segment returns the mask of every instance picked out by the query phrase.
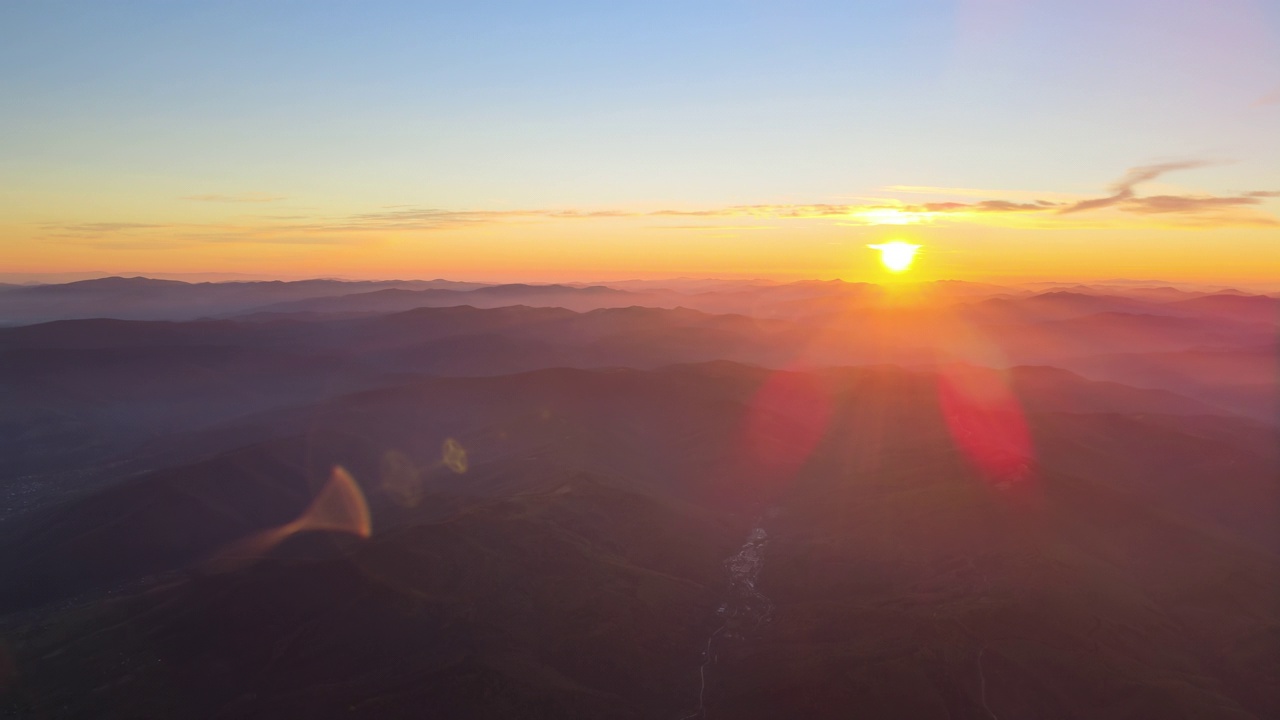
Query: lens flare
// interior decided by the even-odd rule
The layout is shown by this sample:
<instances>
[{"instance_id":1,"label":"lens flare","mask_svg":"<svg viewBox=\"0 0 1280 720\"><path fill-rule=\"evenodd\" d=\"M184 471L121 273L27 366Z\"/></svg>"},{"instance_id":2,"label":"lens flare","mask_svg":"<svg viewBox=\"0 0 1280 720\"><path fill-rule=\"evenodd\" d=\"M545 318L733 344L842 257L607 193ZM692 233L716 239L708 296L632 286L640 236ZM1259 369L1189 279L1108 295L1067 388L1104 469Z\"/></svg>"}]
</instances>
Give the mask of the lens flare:
<instances>
[{"instance_id":1,"label":"lens flare","mask_svg":"<svg viewBox=\"0 0 1280 720\"><path fill-rule=\"evenodd\" d=\"M887 269L894 273L906 271L911 265L920 246L900 241L894 241L887 243L867 246L880 252L882 262Z\"/></svg>"},{"instance_id":2,"label":"lens flare","mask_svg":"<svg viewBox=\"0 0 1280 720\"><path fill-rule=\"evenodd\" d=\"M255 534L236 542L225 548L207 562L205 566L209 571L224 572L241 568L258 560L290 536L303 532L316 531L338 532L366 539L370 537L372 532L370 511L359 485L345 468L334 465L330 479L300 516L291 522Z\"/></svg>"},{"instance_id":3,"label":"lens flare","mask_svg":"<svg viewBox=\"0 0 1280 720\"><path fill-rule=\"evenodd\" d=\"M1001 371L988 368L958 365L941 369L938 374L939 404L947 427L956 445L976 470L996 486L1007 487L1028 479L1034 455L1030 432L1020 404Z\"/></svg>"},{"instance_id":4,"label":"lens flare","mask_svg":"<svg viewBox=\"0 0 1280 720\"><path fill-rule=\"evenodd\" d=\"M834 412L834 400L828 389L823 387L815 375L805 372L778 371L770 375L751 401L744 421L743 441L747 455L752 464L776 478L793 478L817 446L826 432Z\"/></svg>"},{"instance_id":5,"label":"lens flare","mask_svg":"<svg viewBox=\"0 0 1280 720\"><path fill-rule=\"evenodd\" d=\"M451 470L458 474L465 474L468 468L468 459L466 450L458 441L452 438L448 438L443 442L442 453L442 463Z\"/></svg>"},{"instance_id":6,"label":"lens flare","mask_svg":"<svg viewBox=\"0 0 1280 720\"><path fill-rule=\"evenodd\" d=\"M395 450L388 450L383 456L381 464L381 486L385 494L402 507L413 507L417 505L423 492L421 472L411 458Z\"/></svg>"}]
</instances>

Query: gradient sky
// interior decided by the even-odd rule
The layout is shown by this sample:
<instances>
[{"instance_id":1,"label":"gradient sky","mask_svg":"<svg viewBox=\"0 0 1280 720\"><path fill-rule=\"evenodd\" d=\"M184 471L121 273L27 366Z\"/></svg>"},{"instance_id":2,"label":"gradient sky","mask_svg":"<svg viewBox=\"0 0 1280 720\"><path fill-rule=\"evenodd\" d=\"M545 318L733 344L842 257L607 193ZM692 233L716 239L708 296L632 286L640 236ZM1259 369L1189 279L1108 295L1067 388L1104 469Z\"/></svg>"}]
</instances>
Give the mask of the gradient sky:
<instances>
[{"instance_id":1,"label":"gradient sky","mask_svg":"<svg viewBox=\"0 0 1280 720\"><path fill-rule=\"evenodd\" d=\"M9 0L0 11L0 271L244 272L299 276L596 279L669 275L877 278L880 270L867 244L900 238L924 245L915 275L966 279L1130 277L1245 282L1280 280L1280 6L1275 0L998 0L847 2L182 2Z\"/></svg>"}]
</instances>

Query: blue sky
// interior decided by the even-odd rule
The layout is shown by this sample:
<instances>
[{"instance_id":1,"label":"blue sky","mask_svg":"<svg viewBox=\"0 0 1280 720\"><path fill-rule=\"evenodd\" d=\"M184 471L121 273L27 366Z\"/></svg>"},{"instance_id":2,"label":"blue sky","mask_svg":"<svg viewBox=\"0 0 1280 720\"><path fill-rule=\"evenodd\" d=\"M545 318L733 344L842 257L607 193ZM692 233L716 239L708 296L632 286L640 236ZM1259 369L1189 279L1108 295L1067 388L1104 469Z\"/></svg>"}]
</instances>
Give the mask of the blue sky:
<instances>
[{"instance_id":1,"label":"blue sky","mask_svg":"<svg viewBox=\"0 0 1280 720\"><path fill-rule=\"evenodd\" d=\"M1160 180L1181 192L1227 194L1280 188L1280 3L1247 0L1074 2L967 0L960 2L616 3L8 2L0 15L0 219L13 227L62 222L143 222L209 215L178 200L185 197L279 196L298 207L353 213L390 205L471 210L530 208L610 209L853 202L901 185L1034 193L1100 194L1130 167L1173 160L1206 159L1217 163Z\"/></svg>"}]
</instances>

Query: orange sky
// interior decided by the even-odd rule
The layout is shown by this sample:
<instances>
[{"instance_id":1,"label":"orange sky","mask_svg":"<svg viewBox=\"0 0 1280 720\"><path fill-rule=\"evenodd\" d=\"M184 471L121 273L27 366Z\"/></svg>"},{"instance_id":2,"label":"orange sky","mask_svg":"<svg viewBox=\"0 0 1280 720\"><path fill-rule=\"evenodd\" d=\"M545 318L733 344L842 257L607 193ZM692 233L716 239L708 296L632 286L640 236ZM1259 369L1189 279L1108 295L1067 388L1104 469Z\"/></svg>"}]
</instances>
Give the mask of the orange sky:
<instances>
[{"instance_id":1,"label":"orange sky","mask_svg":"<svg viewBox=\"0 0 1280 720\"><path fill-rule=\"evenodd\" d=\"M898 239L925 246L911 275L920 279L1139 278L1259 284L1280 279L1280 7L1261 0L1195 0L1153 7L1148 0L1105 3L926 0L920 3L696 4L506 4L500 13L466 6L372 0L378 10L325 4L280 8L17 3L0 6L0 191L0 273L81 271L520 280L578 280L675 275L878 280L883 272L868 245Z\"/></svg>"},{"instance_id":2,"label":"orange sky","mask_svg":"<svg viewBox=\"0 0 1280 720\"><path fill-rule=\"evenodd\" d=\"M249 216L202 217L142 223L69 223L57 228L10 225L0 229L10 240L5 270L37 272L92 270L111 272L239 272L282 276L407 277L442 277L493 280L573 280L682 275L877 280L884 274L868 244L900 239L924 246L910 274L917 279L1134 278L1255 283L1280 279L1280 232L1270 226L1186 227L1145 218L1058 216L989 219L982 215L916 218L910 224L881 224L885 217L861 218L855 213L793 218L771 209L762 215L559 217L546 213L421 220L394 216L354 221L349 216L319 221L270 220Z\"/></svg>"}]
</instances>

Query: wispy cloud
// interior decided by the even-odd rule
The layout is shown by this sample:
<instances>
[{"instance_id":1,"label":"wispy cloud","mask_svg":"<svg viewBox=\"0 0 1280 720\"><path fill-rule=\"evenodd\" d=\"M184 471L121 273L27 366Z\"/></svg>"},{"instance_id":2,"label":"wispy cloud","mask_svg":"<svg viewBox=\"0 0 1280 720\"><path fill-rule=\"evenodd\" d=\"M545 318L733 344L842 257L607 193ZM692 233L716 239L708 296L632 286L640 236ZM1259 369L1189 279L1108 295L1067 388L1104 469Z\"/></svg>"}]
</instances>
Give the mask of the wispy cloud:
<instances>
[{"instance_id":1,"label":"wispy cloud","mask_svg":"<svg viewBox=\"0 0 1280 720\"><path fill-rule=\"evenodd\" d=\"M252 225L115 222L47 224L42 227L48 240L59 243L104 249L174 249L209 243L277 244L294 245L320 245L361 244L370 241L368 236L336 234L324 227L318 232L309 232L299 226L274 224Z\"/></svg>"},{"instance_id":2,"label":"wispy cloud","mask_svg":"<svg viewBox=\"0 0 1280 720\"><path fill-rule=\"evenodd\" d=\"M1215 163L1203 160L1189 160L1142 166L1130 169L1118 182L1111 186L1112 195L1080 201L1058 209L1060 215L1110 208L1137 215L1178 215L1177 224L1191 227L1258 226L1280 226L1280 220L1253 207L1261 204L1263 199L1280 196L1276 191L1252 191L1230 196L1198 195L1161 195L1141 196L1137 195L1137 187L1173 171L1201 168Z\"/></svg>"},{"instance_id":3,"label":"wispy cloud","mask_svg":"<svg viewBox=\"0 0 1280 720\"><path fill-rule=\"evenodd\" d=\"M208 194L185 196L181 199L194 201L222 203L260 203L273 202L286 199L285 196L262 192L243 192L234 194Z\"/></svg>"},{"instance_id":4,"label":"wispy cloud","mask_svg":"<svg viewBox=\"0 0 1280 720\"><path fill-rule=\"evenodd\" d=\"M666 210L649 213L653 215L697 217L761 217L785 219L808 218L835 218L843 224L860 225L925 223L943 219L981 221L980 217L1001 215L1062 216L1108 209L1138 217L1158 215L1171 216L1168 223L1193 227L1220 226L1268 226L1278 223L1275 218L1254 208L1265 198L1280 197L1277 191L1251 191L1229 196L1199 195L1172 195L1138 196L1139 185L1153 181L1169 172L1201 168L1215 163L1205 160L1185 160L1134 167L1109 188L1111 194L1095 198L1075 199L1066 194L1044 193L1049 197L1039 197L1031 193L1009 193L1014 197L992 198L993 193L971 188L947 188L924 186L889 186L907 194L957 195L961 197L984 198L970 201L906 202L897 199L871 200L853 204L809 204L733 206L714 209Z\"/></svg>"},{"instance_id":5,"label":"wispy cloud","mask_svg":"<svg viewBox=\"0 0 1280 720\"><path fill-rule=\"evenodd\" d=\"M1132 199L1126 202L1125 211L1145 214L1168 213L1195 213L1260 204L1261 200L1254 196L1219 197L1211 196L1179 196L1159 195Z\"/></svg>"},{"instance_id":6,"label":"wispy cloud","mask_svg":"<svg viewBox=\"0 0 1280 720\"><path fill-rule=\"evenodd\" d=\"M369 238L357 236L321 235L308 235L268 234L258 233L253 235L245 234L212 234L204 237L192 238L199 242L214 243L243 243L285 245L355 245L366 244L370 242Z\"/></svg>"},{"instance_id":7,"label":"wispy cloud","mask_svg":"<svg viewBox=\"0 0 1280 720\"><path fill-rule=\"evenodd\" d=\"M1270 92L1257 99L1252 105L1254 107L1259 107L1280 104L1280 87L1277 87Z\"/></svg>"},{"instance_id":8,"label":"wispy cloud","mask_svg":"<svg viewBox=\"0 0 1280 720\"><path fill-rule=\"evenodd\" d=\"M668 230L709 231L748 231L771 230L777 229L777 226L749 225L652 225L653 229Z\"/></svg>"},{"instance_id":9,"label":"wispy cloud","mask_svg":"<svg viewBox=\"0 0 1280 720\"><path fill-rule=\"evenodd\" d=\"M1020 203L1004 200L986 200L980 202L968 203L952 202L928 203L913 207L917 207L926 212L965 212L988 213L1023 212L1033 212L1062 207L1064 203L1041 200Z\"/></svg>"},{"instance_id":10,"label":"wispy cloud","mask_svg":"<svg viewBox=\"0 0 1280 720\"><path fill-rule=\"evenodd\" d=\"M389 205L375 211L338 216L277 215L257 217L257 221L219 224L175 224L136 222L87 222L46 224L43 229L51 240L101 247L182 247L198 244L355 245L375 243L390 235L443 231L498 224L634 218L686 220L677 224L651 224L652 230L725 231L776 229L778 223L765 225L759 221L825 220L852 226L927 224L936 222L1001 224L1028 227L1108 227L1132 225L1199 228L1280 226L1280 220L1259 207L1268 199L1280 197L1280 190L1252 190L1230 195L1186 194L1138 195L1140 186L1171 172L1199 168L1212 164L1201 159L1133 167L1109 188L1109 195L1093 198L1056 194L991 197L973 189L953 189L964 201L907 202L895 197L861 199L851 203L811 203L757 204L648 210L539 208L506 210L463 210ZM945 195L945 188L895 185L907 194ZM266 202L235 197L235 202Z\"/></svg>"},{"instance_id":11,"label":"wispy cloud","mask_svg":"<svg viewBox=\"0 0 1280 720\"><path fill-rule=\"evenodd\" d=\"M1134 188L1139 184L1153 180L1166 173L1178 170L1197 168L1212 164L1206 161L1193 160L1189 161L1173 162L1131 168L1118 182L1111 186L1112 195L1081 201L1060 210L1064 214L1104 208L1118 205L1135 197Z\"/></svg>"},{"instance_id":12,"label":"wispy cloud","mask_svg":"<svg viewBox=\"0 0 1280 720\"><path fill-rule=\"evenodd\" d=\"M760 204L731 206L721 208L686 210L664 210L654 211L646 214L654 216L693 217L728 217L732 216L747 217L792 218L817 218L841 216L847 215L859 206L853 205L823 204Z\"/></svg>"},{"instance_id":13,"label":"wispy cloud","mask_svg":"<svg viewBox=\"0 0 1280 720\"><path fill-rule=\"evenodd\" d=\"M889 185L881 188L881 192L897 195L928 195L967 198L978 198L983 199L998 197L1014 201L1038 201L1044 199L1055 201L1071 201L1078 199L1078 195L1068 193L1041 191L973 188L906 185Z\"/></svg>"},{"instance_id":14,"label":"wispy cloud","mask_svg":"<svg viewBox=\"0 0 1280 720\"><path fill-rule=\"evenodd\" d=\"M141 230L170 227L162 224L131 222L95 222L89 223L46 224L44 229L71 235L100 235Z\"/></svg>"}]
</instances>

